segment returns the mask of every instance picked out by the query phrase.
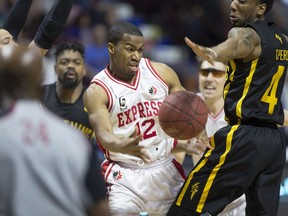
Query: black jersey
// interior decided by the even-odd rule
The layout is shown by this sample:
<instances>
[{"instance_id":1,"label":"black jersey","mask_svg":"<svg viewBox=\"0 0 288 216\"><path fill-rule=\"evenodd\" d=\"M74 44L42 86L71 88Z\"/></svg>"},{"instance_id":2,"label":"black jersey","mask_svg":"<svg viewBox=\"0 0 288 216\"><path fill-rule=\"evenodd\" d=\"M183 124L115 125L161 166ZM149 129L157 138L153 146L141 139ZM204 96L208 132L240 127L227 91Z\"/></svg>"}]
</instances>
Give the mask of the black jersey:
<instances>
[{"instance_id":1,"label":"black jersey","mask_svg":"<svg viewBox=\"0 0 288 216\"><path fill-rule=\"evenodd\" d=\"M259 58L244 63L242 58L228 62L228 75L224 90L225 106L224 104L226 118L230 124L242 122L272 124L283 124L284 119L283 108L281 102L281 97L285 79L288 63L288 43L280 31L271 23L260 20L254 23L249 23L246 27L252 28L257 32L261 39L262 52Z\"/></svg>"},{"instance_id":2,"label":"black jersey","mask_svg":"<svg viewBox=\"0 0 288 216\"><path fill-rule=\"evenodd\" d=\"M90 124L88 114L84 108L83 100L83 96L85 89L85 87L83 90L80 96L76 101L75 103L65 103L61 102L57 94L56 89L56 83L52 83L54 84L44 85L43 88L43 96L42 101L46 107L54 113L61 117L64 121L65 123L70 125L76 129L80 131L92 142L94 142L95 135L94 134L92 126Z\"/></svg>"}]
</instances>

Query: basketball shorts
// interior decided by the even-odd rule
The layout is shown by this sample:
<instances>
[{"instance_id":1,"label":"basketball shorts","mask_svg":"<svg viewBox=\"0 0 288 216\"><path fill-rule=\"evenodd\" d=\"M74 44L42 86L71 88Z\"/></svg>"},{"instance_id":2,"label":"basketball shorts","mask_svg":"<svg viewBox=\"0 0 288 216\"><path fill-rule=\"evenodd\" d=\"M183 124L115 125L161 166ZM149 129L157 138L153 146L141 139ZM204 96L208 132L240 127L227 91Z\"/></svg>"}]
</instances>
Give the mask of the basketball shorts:
<instances>
[{"instance_id":1,"label":"basketball shorts","mask_svg":"<svg viewBox=\"0 0 288 216\"><path fill-rule=\"evenodd\" d=\"M284 138L279 129L275 128L254 126L250 125L229 125L217 131L211 139L210 144L215 148L212 150L207 149L203 156L190 173L178 194L167 215L171 216L184 215L200 215L206 213L213 215L217 215L230 203L245 193L246 197L246 216L269 215L277 215L279 199L279 193L282 173L285 163L285 152L286 147Z\"/></svg>"},{"instance_id":2,"label":"basketball shorts","mask_svg":"<svg viewBox=\"0 0 288 216\"><path fill-rule=\"evenodd\" d=\"M105 172L105 179L108 186L109 207L111 211L112 215L122 216L134 216L139 215L140 212L148 212L149 216L156 215L158 216L165 215L174 200L184 181L185 176L181 165L171 156L168 157L149 164L145 164L142 166L130 164L110 162L106 160L102 165L102 167L108 166Z\"/></svg>"}]
</instances>

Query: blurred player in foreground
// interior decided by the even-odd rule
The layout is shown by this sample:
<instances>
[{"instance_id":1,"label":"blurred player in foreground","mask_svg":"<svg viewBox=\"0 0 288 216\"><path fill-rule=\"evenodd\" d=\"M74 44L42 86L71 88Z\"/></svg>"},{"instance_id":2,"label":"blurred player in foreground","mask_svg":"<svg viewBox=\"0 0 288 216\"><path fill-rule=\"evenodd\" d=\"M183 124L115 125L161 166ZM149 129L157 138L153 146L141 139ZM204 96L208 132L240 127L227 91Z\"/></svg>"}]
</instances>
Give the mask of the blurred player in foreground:
<instances>
[{"instance_id":1,"label":"blurred player in foreground","mask_svg":"<svg viewBox=\"0 0 288 216\"><path fill-rule=\"evenodd\" d=\"M19 46L15 47L7 46L0 49L0 101L3 109L0 118L0 215L35 216L72 216L97 215L109 215L106 199L106 190L95 156L92 152L90 146L84 136L70 127L62 123L60 119L46 109L42 109L40 105L42 59L38 52Z\"/></svg>"}]
</instances>

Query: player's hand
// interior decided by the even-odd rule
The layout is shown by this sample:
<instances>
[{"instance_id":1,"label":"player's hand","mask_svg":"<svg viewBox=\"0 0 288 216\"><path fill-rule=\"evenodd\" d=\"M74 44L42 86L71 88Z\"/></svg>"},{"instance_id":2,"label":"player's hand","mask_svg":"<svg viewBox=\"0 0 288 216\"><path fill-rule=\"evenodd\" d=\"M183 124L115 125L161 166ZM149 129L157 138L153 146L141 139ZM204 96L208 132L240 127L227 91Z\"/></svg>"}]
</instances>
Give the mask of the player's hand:
<instances>
[{"instance_id":1,"label":"player's hand","mask_svg":"<svg viewBox=\"0 0 288 216\"><path fill-rule=\"evenodd\" d=\"M143 146L139 145L139 143L142 138L142 136L140 135L138 130L136 126L135 129L133 133L127 138L122 140L121 147L121 152L119 153L130 154L136 156L142 159L145 163L149 163L151 161L151 157L147 150L146 151L145 146Z\"/></svg>"},{"instance_id":2,"label":"player's hand","mask_svg":"<svg viewBox=\"0 0 288 216\"><path fill-rule=\"evenodd\" d=\"M217 60L217 53L212 49L207 47L201 46L193 42L187 37L184 38L184 39L187 45L192 49L195 54L204 60L206 60L213 65L214 61Z\"/></svg>"},{"instance_id":3,"label":"player's hand","mask_svg":"<svg viewBox=\"0 0 288 216\"><path fill-rule=\"evenodd\" d=\"M176 147L173 151L176 152L184 152L190 155L195 154L202 154L206 148L206 146L199 142L198 139L194 138L193 138L189 140L178 140L178 143Z\"/></svg>"},{"instance_id":4,"label":"player's hand","mask_svg":"<svg viewBox=\"0 0 288 216\"><path fill-rule=\"evenodd\" d=\"M213 149L214 149L210 144L209 139L207 135L206 130L204 130L196 137L201 144L206 145L204 146L212 150Z\"/></svg>"},{"instance_id":5,"label":"player's hand","mask_svg":"<svg viewBox=\"0 0 288 216\"><path fill-rule=\"evenodd\" d=\"M198 139L194 138L193 138L189 140L186 145L186 153L190 155L195 154L199 154L197 155L203 154L204 150L205 152L206 146L201 143Z\"/></svg>"}]
</instances>

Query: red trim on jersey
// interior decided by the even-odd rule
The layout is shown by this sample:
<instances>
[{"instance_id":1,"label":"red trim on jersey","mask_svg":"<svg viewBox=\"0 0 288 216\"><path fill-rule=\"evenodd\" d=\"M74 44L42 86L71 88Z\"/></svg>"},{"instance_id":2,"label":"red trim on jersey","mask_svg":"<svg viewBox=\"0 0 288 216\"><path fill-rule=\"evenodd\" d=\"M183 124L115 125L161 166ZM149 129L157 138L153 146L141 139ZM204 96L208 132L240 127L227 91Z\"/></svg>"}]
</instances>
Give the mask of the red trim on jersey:
<instances>
[{"instance_id":1,"label":"red trim on jersey","mask_svg":"<svg viewBox=\"0 0 288 216\"><path fill-rule=\"evenodd\" d=\"M151 61L149 59L145 58L144 58L146 65L148 68L157 79L165 86L169 89L169 85L163 80L155 70L151 64Z\"/></svg>"},{"instance_id":2,"label":"red trim on jersey","mask_svg":"<svg viewBox=\"0 0 288 216\"><path fill-rule=\"evenodd\" d=\"M97 138L97 145L98 145L100 150L104 153L106 158L110 160L111 159L110 156L110 152L104 148L99 140Z\"/></svg>"},{"instance_id":3,"label":"red trim on jersey","mask_svg":"<svg viewBox=\"0 0 288 216\"><path fill-rule=\"evenodd\" d=\"M112 169L115 164L114 162L111 162L107 160L102 164L103 169L102 167L103 172L105 169L105 181L107 182L108 177L110 174Z\"/></svg>"},{"instance_id":4,"label":"red trim on jersey","mask_svg":"<svg viewBox=\"0 0 288 216\"><path fill-rule=\"evenodd\" d=\"M101 165L101 172L104 177L105 177L105 174L109 166L110 162L107 160L105 160Z\"/></svg>"},{"instance_id":5,"label":"red trim on jersey","mask_svg":"<svg viewBox=\"0 0 288 216\"><path fill-rule=\"evenodd\" d=\"M125 86L134 90L136 90L139 84L140 80L140 73L141 73L139 69L137 71L135 75L135 79L134 79L133 83L129 83L119 79L113 76L111 72L108 68L108 66L104 71L105 73L108 77L110 79L116 83L121 85Z\"/></svg>"},{"instance_id":6,"label":"red trim on jersey","mask_svg":"<svg viewBox=\"0 0 288 216\"><path fill-rule=\"evenodd\" d=\"M173 158L172 162L175 166L178 171L184 180L186 179L186 176L184 170L182 166L179 162L174 159Z\"/></svg>"},{"instance_id":7,"label":"red trim on jersey","mask_svg":"<svg viewBox=\"0 0 288 216\"><path fill-rule=\"evenodd\" d=\"M176 139L174 139L173 144L173 149L177 146L178 142L178 140Z\"/></svg>"},{"instance_id":8,"label":"red trim on jersey","mask_svg":"<svg viewBox=\"0 0 288 216\"><path fill-rule=\"evenodd\" d=\"M214 122L216 122L222 115L224 111L224 108L222 108L219 113L215 116L212 116L209 112L208 114L210 115L208 115L210 119Z\"/></svg>"},{"instance_id":9,"label":"red trim on jersey","mask_svg":"<svg viewBox=\"0 0 288 216\"><path fill-rule=\"evenodd\" d=\"M109 88L103 81L96 78L92 80L91 83L91 84L93 83L97 84L103 88L106 93L108 97L108 108L109 112L110 112L112 108L113 100L112 94Z\"/></svg>"}]
</instances>

